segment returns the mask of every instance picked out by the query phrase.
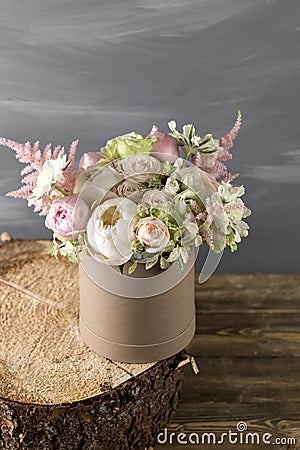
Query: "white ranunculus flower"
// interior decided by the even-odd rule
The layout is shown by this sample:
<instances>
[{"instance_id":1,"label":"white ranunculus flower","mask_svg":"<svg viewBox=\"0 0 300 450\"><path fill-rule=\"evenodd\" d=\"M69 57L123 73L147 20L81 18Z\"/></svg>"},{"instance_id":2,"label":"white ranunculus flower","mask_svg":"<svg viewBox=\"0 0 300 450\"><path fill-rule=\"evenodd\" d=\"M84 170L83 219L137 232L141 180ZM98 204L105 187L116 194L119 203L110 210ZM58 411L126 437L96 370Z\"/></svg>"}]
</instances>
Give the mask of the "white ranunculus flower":
<instances>
[{"instance_id":1,"label":"white ranunculus flower","mask_svg":"<svg viewBox=\"0 0 300 450\"><path fill-rule=\"evenodd\" d=\"M152 206L161 206L165 204L167 202L171 200L171 197L169 193L156 189L152 189L154 190L149 190L145 191L142 198L142 202L148 203Z\"/></svg>"},{"instance_id":2,"label":"white ranunculus flower","mask_svg":"<svg viewBox=\"0 0 300 450\"><path fill-rule=\"evenodd\" d=\"M223 203L218 193L216 192L207 198L205 202L206 210L208 215L208 219L211 223L210 228L212 232L212 247L215 252L220 252L225 248L226 242L227 228L229 223L228 218L225 212Z\"/></svg>"},{"instance_id":3,"label":"white ranunculus flower","mask_svg":"<svg viewBox=\"0 0 300 450\"><path fill-rule=\"evenodd\" d=\"M215 224L218 229L225 235L227 234L228 218L226 214L225 215L224 207L223 203L218 193L214 193L211 197L206 199L206 208L210 221Z\"/></svg>"},{"instance_id":4,"label":"white ranunculus flower","mask_svg":"<svg viewBox=\"0 0 300 450\"><path fill-rule=\"evenodd\" d=\"M54 184L58 182L64 182L63 172L67 164L66 155L59 155L57 159L51 160L51 159L44 162L42 172L41 171L37 178L36 186L33 190L31 198L34 199L40 199L44 195L50 192Z\"/></svg>"},{"instance_id":5,"label":"white ranunculus flower","mask_svg":"<svg viewBox=\"0 0 300 450\"><path fill-rule=\"evenodd\" d=\"M227 213L229 219L233 222L238 222L245 218L249 216L251 212L245 205L241 198L237 198L231 202L228 202L228 203L224 205L225 212Z\"/></svg>"},{"instance_id":6,"label":"white ranunculus flower","mask_svg":"<svg viewBox=\"0 0 300 450\"><path fill-rule=\"evenodd\" d=\"M129 156L125 158L122 162L123 169L125 177L129 177L133 179L142 183L150 179L156 174L162 173L162 169L160 161L154 157L148 155L142 154L136 154L138 155Z\"/></svg>"},{"instance_id":7,"label":"white ranunculus flower","mask_svg":"<svg viewBox=\"0 0 300 450\"><path fill-rule=\"evenodd\" d=\"M111 265L119 265L123 264L130 259L132 253L131 246L131 242L134 238L133 230L134 226L133 222L135 217L137 208L136 204L129 199L117 197L105 201L95 208L89 221L87 227L87 238L88 246L95 259L106 262Z\"/></svg>"},{"instance_id":8,"label":"white ranunculus flower","mask_svg":"<svg viewBox=\"0 0 300 450\"><path fill-rule=\"evenodd\" d=\"M77 178L75 183L74 192L76 194L80 194L80 196L90 207L96 200L103 200L105 196L106 198L116 196L111 192L110 192L113 187L122 180L121 175L113 168L109 165L102 168L92 168L81 172Z\"/></svg>"},{"instance_id":9,"label":"white ranunculus flower","mask_svg":"<svg viewBox=\"0 0 300 450\"><path fill-rule=\"evenodd\" d=\"M170 237L169 231L167 227L159 218L155 217L147 217L139 219L139 220L135 228L136 237L142 244L145 248L148 253L157 253L163 251L169 241Z\"/></svg>"}]
</instances>

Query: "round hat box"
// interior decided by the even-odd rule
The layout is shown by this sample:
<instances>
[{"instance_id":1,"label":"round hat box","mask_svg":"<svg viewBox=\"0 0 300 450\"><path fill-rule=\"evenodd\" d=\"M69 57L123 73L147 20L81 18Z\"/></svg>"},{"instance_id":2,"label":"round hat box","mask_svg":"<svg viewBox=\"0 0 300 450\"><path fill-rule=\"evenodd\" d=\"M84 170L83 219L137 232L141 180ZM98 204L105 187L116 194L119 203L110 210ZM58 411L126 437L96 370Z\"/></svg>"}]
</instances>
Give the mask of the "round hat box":
<instances>
[{"instance_id":1,"label":"round hat box","mask_svg":"<svg viewBox=\"0 0 300 450\"><path fill-rule=\"evenodd\" d=\"M79 268L80 286L80 330L83 341L95 352L105 357L116 361L132 363L144 363L156 361L172 356L186 347L190 342L195 332L194 272L194 258L192 254L189 261L184 267L184 272L180 273L177 264L172 264L168 270L162 270L156 266L146 271L144 264L139 264L134 273L129 276L128 269L132 262L126 263L122 275L117 267L112 267L97 261L85 253Z\"/></svg>"}]
</instances>

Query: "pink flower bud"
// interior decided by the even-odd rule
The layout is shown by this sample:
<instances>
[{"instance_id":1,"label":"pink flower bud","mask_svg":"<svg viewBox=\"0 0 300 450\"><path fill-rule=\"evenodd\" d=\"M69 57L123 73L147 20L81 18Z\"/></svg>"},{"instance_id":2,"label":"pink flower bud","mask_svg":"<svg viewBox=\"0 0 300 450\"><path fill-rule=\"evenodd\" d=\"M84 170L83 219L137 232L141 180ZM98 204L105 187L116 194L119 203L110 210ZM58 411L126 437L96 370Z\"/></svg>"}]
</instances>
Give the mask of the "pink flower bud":
<instances>
[{"instance_id":1,"label":"pink flower bud","mask_svg":"<svg viewBox=\"0 0 300 450\"><path fill-rule=\"evenodd\" d=\"M161 161L166 162L164 161L169 161L172 163L179 157L179 153L178 144L177 140L173 137L169 135L167 135L160 131L156 125L153 125L152 129L148 135L148 137L156 137L157 139L152 145L151 153L157 158Z\"/></svg>"},{"instance_id":2,"label":"pink flower bud","mask_svg":"<svg viewBox=\"0 0 300 450\"><path fill-rule=\"evenodd\" d=\"M79 164L79 168L82 168L86 170L92 167L96 166L97 162L102 158L102 155L98 152L86 152L88 153L84 153L80 160Z\"/></svg>"},{"instance_id":3,"label":"pink flower bud","mask_svg":"<svg viewBox=\"0 0 300 450\"><path fill-rule=\"evenodd\" d=\"M51 206L45 222L46 227L50 229L55 233L64 238L74 239L78 237L79 233L85 231L90 215L90 211L88 206L82 199L75 196L68 196L54 201Z\"/></svg>"}]
</instances>

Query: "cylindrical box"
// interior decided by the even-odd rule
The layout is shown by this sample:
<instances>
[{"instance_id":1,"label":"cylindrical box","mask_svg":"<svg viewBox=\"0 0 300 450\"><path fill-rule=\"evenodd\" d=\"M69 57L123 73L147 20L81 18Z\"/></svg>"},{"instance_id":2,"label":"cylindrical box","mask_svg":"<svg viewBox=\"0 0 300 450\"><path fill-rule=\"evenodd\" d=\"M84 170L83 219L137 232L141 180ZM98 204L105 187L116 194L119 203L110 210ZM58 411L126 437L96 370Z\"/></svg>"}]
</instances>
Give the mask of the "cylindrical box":
<instances>
[{"instance_id":1,"label":"cylindrical box","mask_svg":"<svg viewBox=\"0 0 300 450\"><path fill-rule=\"evenodd\" d=\"M118 272L118 268L114 268L96 261L87 255L85 255L79 269L80 279L80 328L83 341L93 350L99 354L112 360L133 363L144 363L160 360L173 355L185 348L191 340L195 331L194 272L194 258L191 256L189 263L185 265L184 272L180 273L176 263L165 271L155 267L149 270L145 270L144 264L139 264L135 272L129 276L127 270L131 262L127 263L123 274Z\"/></svg>"}]
</instances>

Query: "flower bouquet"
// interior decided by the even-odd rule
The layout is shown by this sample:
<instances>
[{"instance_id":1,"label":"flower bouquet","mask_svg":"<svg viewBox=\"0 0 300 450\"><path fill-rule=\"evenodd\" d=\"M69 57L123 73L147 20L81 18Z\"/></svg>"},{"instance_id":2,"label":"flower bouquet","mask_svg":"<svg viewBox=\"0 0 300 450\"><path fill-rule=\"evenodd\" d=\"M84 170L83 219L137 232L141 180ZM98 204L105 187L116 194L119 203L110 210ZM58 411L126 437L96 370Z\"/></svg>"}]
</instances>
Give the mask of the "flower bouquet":
<instances>
[{"instance_id":1,"label":"flower bouquet","mask_svg":"<svg viewBox=\"0 0 300 450\"><path fill-rule=\"evenodd\" d=\"M29 206L34 206L34 211L46 216L45 225L53 231L53 247L48 252L57 258L61 255L79 264L80 282L80 326L82 339L95 351L112 359L128 362L148 362L171 356L185 347L192 339L195 329L194 284L194 264L198 247L205 246L218 255L228 246L235 252L238 242L248 234L248 226L244 220L250 213L241 199L245 187L232 184L237 175L230 174L223 162L231 158L230 150L241 125L241 116L239 112L236 123L230 132L219 140L208 134L203 137L197 135L193 124L184 125L181 132L174 121L169 122L170 134L166 136L155 125L146 137L134 132L111 139L97 152L86 152L80 160L78 169L75 168L75 157L78 141L73 142L68 153L60 146L53 149L49 143L41 152L39 142L22 144L0 137L0 144L15 150L17 159L26 165L22 172L24 185L18 190L7 195L27 199Z\"/></svg>"}]
</instances>

